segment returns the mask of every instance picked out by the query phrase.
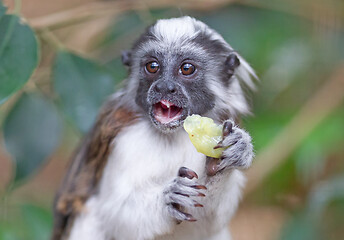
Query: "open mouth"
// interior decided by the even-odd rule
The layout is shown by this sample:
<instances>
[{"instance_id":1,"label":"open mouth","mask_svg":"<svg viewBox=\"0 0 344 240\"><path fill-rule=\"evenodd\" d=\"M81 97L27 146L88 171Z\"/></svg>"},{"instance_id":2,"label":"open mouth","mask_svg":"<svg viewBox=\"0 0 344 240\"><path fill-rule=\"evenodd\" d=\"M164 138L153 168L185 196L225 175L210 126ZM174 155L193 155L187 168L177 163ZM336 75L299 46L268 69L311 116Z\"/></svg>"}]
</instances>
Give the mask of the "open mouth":
<instances>
[{"instance_id":1,"label":"open mouth","mask_svg":"<svg viewBox=\"0 0 344 240\"><path fill-rule=\"evenodd\" d=\"M162 100L159 102L154 104L153 108L154 108L153 114L155 119L162 124L168 124L172 122L177 121L181 119L182 115L183 108L179 107L172 103L166 100Z\"/></svg>"}]
</instances>

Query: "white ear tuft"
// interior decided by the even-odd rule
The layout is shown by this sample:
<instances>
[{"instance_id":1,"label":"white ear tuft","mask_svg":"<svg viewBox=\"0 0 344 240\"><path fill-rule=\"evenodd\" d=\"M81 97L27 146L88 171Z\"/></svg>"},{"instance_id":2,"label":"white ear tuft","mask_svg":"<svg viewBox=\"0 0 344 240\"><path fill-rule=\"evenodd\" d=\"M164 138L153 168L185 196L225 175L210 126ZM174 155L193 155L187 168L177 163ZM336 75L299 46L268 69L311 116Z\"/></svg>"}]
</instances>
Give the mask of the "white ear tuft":
<instances>
[{"instance_id":1,"label":"white ear tuft","mask_svg":"<svg viewBox=\"0 0 344 240\"><path fill-rule=\"evenodd\" d=\"M244 59L239 55L238 54L239 61L240 59L240 64L235 71L235 75L238 80L243 83L251 90L255 91L256 89L255 81L259 80L258 79L258 77L252 67L248 64L246 60Z\"/></svg>"}]
</instances>

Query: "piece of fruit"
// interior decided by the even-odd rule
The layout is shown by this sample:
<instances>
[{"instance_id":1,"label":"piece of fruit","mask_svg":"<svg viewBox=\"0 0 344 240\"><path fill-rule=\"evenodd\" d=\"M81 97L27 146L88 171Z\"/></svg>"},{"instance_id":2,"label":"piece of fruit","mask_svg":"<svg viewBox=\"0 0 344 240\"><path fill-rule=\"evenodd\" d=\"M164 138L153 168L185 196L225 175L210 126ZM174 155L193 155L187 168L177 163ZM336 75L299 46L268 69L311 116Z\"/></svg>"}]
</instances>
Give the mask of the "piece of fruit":
<instances>
[{"instance_id":1,"label":"piece of fruit","mask_svg":"<svg viewBox=\"0 0 344 240\"><path fill-rule=\"evenodd\" d=\"M213 149L222 139L222 132L223 126L215 124L211 118L203 117L193 114L195 115L189 116L185 119L183 127L189 135L190 140L195 147L197 151L206 155L210 157L218 158L222 155L223 148Z\"/></svg>"}]
</instances>

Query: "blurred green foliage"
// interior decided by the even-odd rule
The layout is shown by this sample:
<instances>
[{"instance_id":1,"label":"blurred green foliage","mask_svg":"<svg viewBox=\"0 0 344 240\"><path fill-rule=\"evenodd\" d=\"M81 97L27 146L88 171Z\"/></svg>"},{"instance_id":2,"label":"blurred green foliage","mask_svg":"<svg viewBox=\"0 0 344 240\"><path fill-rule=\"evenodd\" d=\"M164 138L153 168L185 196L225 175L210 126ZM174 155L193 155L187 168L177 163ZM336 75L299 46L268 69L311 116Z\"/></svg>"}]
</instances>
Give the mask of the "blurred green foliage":
<instances>
[{"instance_id":1,"label":"blurred green foliage","mask_svg":"<svg viewBox=\"0 0 344 240\"><path fill-rule=\"evenodd\" d=\"M19 184L25 184L49 158L52 152L59 146L63 127L70 126L77 132L84 133L90 128L101 104L107 96L115 90L117 84L126 76L127 72L120 62L120 50L130 47L133 41L147 25L156 19L177 16L182 14L195 16L215 29L245 58L250 62L260 77L259 90L252 99L254 116L244 119L244 124L253 137L257 155L271 144L272 139L279 134L300 110L302 105L327 81L329 76L338 63L344 59L344 33L343 28L327 26L293 13L287 1L280 1L286 11L255 6L231 5L207 12L166 8L149 10L149 21L137 12L125 12L116 18L104 37L94 47L99 50L98 62L83 57L68 49L54 49L55 53L54 61L50 64L52 75L47 80L52 88L45 92L31 80L30 76L38 64L40 49L36 39L41 37L39 33L34 33L30 26L20 22L18 16L6 14L4 6L0 3L0 104L9 105L9 110L0 112L0 119L5 118L2 127L4 143L12 158L15 169L12 180L8 185L11 190ZM299 147L265 179L264 183L253 193L249 201L264 205L271 204L280 206L287 210L291 215L282 232L280 239L304 240L325 239L340 239L344 237L340 224L344 222L344 167L343 163L344 151L344 108L342 103L341 107L331 114L304 139ZM22 239L29 240L48 239L52 221L51 211L47 208L23 202L10 204L7 200L11 191L4 191L1 201L0 230L0 240ZM300 201L296 208L285 201L281 200L278 196L294 196ZM343 20L344 11L338 11Z\"/></svg>"},{"instance_id":2,"label":"blurred green foliage","mask_svg":"<svg viewBox=\"0 0 344 240\"><path fill-rule=\"evenodd\" d=\"M38 50L38 45L36 37L30 27L21 23L19 17L15 15L10 15L4 14L6 8L1 4L0 11L0 80L0 104L4 102L7 98L17 91L27 82L33 71L37 67L39 51ZM20 71L17 70L20 65Z\"/></svg>"},{"instance_id":3,"label":"blurred green foliage","mask_svg":"<svg viewBox=\"0 0 344 240\"><path fill-rule=\"evenodd\" d=\"M13 211L6 221L0 219L0 239L5 240L16 240L20 239L35 240L48 240L51 233L52 219L51 210L30 204L18 204L17 211Z\"/></svg>"},{"instance_id":4,"label":"blurred green foliage","mask_svg":"<svg viewBox=\"0 0 344 240\"><path fill-rule=\"evenodd\" d=\"M55 107L50 101L37 94L28 94L24 93L16 103L7 117L4 123L3 129L6 148L13 158L14 164L16 167L12 184L16 184L29 176L36 171L38 167L42 165L47 158L59 143L62 127L61 121Z\"/></svg>"},{"instance_id":5,"label":"blurred green foliage","mask_svg":"<svg viewBox=\"0 0 344 240\"><path fill-rule=\"evenodd\" d=\"M53 75L54 89L59 97L59 101L64 112L79 129L84 133L88 131L94 122L99 109L105 97L114 92L114 81L110 73L96 63L81 57L65 51L58 51L53 68Z\"/></svg>"}]
</instances>

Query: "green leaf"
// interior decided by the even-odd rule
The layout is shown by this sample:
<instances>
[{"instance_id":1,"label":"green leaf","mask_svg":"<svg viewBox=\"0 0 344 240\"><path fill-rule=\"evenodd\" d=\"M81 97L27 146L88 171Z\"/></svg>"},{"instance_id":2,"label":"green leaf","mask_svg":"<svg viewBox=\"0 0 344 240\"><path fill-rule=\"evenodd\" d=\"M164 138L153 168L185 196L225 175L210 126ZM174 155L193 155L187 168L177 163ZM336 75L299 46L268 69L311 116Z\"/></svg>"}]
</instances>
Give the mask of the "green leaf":
<instances>
[{"instance_id":1,"label":"green leaf","mask_svg":"<svg viewBox=\"0 0 344 240\"><path fill-rule=\"evenodd\" d=\"M303 180L304 183L308 183L315 180L319 178L321 173L325 170L325 166L326 162L328 156L343 148L344 140L344 134L343 136L344 128L343 124L344 120L344 109L339 109L329 116L310 133L306 138L295 154L296 158L296 165L298 173L299 178Z\"/></svg>"},{"instance_id":2,"label":"green leaf","mask_svg":"<svg viewBox=\"0 0 344 240\"><path fill-rule=\"evenodd\" d=\"M336 200L344 200L344 176L333 177L326 181L319 183L310 194L306 208L300 211L287 222L284 227L280 239L283 240L290 240L288 239L298 240L339 239L335 237L337 231L323 231L330 225L335 225L336 221L331 222L327 221L327 217L332 220L334 216L325 212L326 208L330 207L331 203ZM337 212L342 210L338 207L334 209ZM342 215L338 215L340 220L342 223ZM338 226L341 226L339 221Z\"/></svg>"},{"instance_id":3,"label":"green leaf","mask_svg":"<svg viewBox=\"0 0 344 240\"><path fill-rule=\"evenodd\" d=\"M116 83L118 83L120 82L127 77L128 73L127 69L124 67L122 62L121 57L116 57L105 65L111 72L112 75L115 80Z\"/></svg>"},{"instance_id":4,"label":"green leaf","mask_svg":"<svg viewBox=\"0 0 344 240\"><path fill-rule=\"evenodd\" d=\"M55 90L59 95L62 107L67 116L74 121L74 122L82 132L87 132L93 123L100 107L105 98L114 91L114 81L110 73L94 62L68 52L60 51L56 57L53 70L54 86Z\"/></svg>"},{"instance_id":5,"label":"green leaf","mask_svg":"<svg viewBox=\"0 0 344 240\"><path fill-rule=\"evenodd\" d=\"M333 177L319 184L314 189L311 193L309 197L308 210L309 213L316 217L320 217L324 212L325 208L328 207L333 200L340 199L344 200L344 176L339 176L337 177Z\"/></svg>"},{"instance_id":6,"label":"green leaf","mask_svg":"<svg viewBox=\"0 0 344 240\"><path fill-rule=\"evenodd\" d=\"M296 152L295 157L295 162L297 173L298 179L301 179L303 183L307 184L319 178L320 175L324 168L325 160L326 160L325 155L321 148L320 148L315 144L305 142L307 143L303 143L303 145L300 149L300 150Z\"/></svg>"},{"instance_id":7,"label":"green leaf","mask_svg":"<svg viewBox=\"0 0 344 240\"><path fill-rule=\"evenodd\" d=\"M16 165L15 172L15 183L28 177L39 167L43 164L46 159L56 147L59 142L62 128L61 121L53 104L41 96L34 94L24 94L15 105L5 120L4 127L4 139L6 147L10 154L11 154Z\"/></svg>"},{"instance_id":8,"label":"green leaf","mask_svg":"<svg viewBox=\"0 0 344 240\"><path fill-rule=\"evenodd\" d=\"M322 239L316 219L311 218L311 217L308 213L304 212L302 212L293 217L292 219L287 222L282 231L282 233L279 239L282 240L318 240Z\"/></svg>"},{"instance_id":9,"label":"green leaf","mask_svg":"<svg viewBox=\"0 0 344 240\"><path fill-rule=\"evenodd\" d=\"M290 14L279 11L272 11L268 9L262 8L247 7L238 5L231 5L216 11L211 11L207 14L203 14L198 18L204 21L211 27L218 31L232 46L237 51L251 63L255 70L259 72L272 64L269 61L269 54L274 53L274 50L289 39L294 39L303 36L307 34L307 22L302 19Z\"/></svg>"},{"instance_id":10,"label":"green leaf","mask_svg":"<svg viewBox=\"0 0 344 240\"><path fill-rule=\"evenodd\" d=\"M0 18L4 15L7 9L3 4L1 0L0 2Z\"/></svg>"},{"instance_id":11,"label":"green leaf","mask_svg":"<svg viewBox=\"0 0 344 240\"><path fill-rule=\"evenodd\" d=\"M29 203L25 203L19 205L15 204L8 208L8 214L9 216L3 219L0 218L0 240L44 240L48 239L51 233L52 225L52 215L50 210L40 206Z\"/></svg>"},{"instance_id":12,"label":"green leaf","mask_svg":"<svg viewBox=\"0 0 344 240\"><path fill-rule=\"evenodd\" d=\"M123 37L123 35L125 35L134 30L137 32L137 30L144 29L145 27L140 16L136 13L138 12L132 11L134 12L129 12L120 16L108 30L107 34L103 40L102 39L101 45L107 45L112 43L116 41L119 37Z\"/></svg>"},{"instance_id":13,"label":"green leaf","mask_svg":"<svg viewBox=\"0 0 344 240\"><path fill-rule=\"evenodd\" d=\"M34 33L28 25L23 24L17 16L13 15L5 15L0 18L0 93L0 104L1 104L24 85L29 79L38 63L38 44ZM3 7L0 7L0 17L3 12Z\"/></svg>"},{"instance_id":14,"label":"green leaf","mask_svg":"<svg viewBox=\"0 0 344 240\"><path fill-rule=\"evenodd\" d=\"M0 240L17 240L21 239L16 232L16 230L14 226L9 224L6 222L0 222Z\"/></svg>"},{"instance_id":15,"label":"green leaf","mask_svg":"<svg viewBox=\"0 0 344 240\"><path fill-rule=\"evenodd\" d=\"M44 240L49 239L50 234L52 225L52 217L49 211L43 208L29 204L26 204L21 207L22 217L23 215L24 224L28 230L27 233L26 239L39 240Z\"/></svg>"}]
</instances>

